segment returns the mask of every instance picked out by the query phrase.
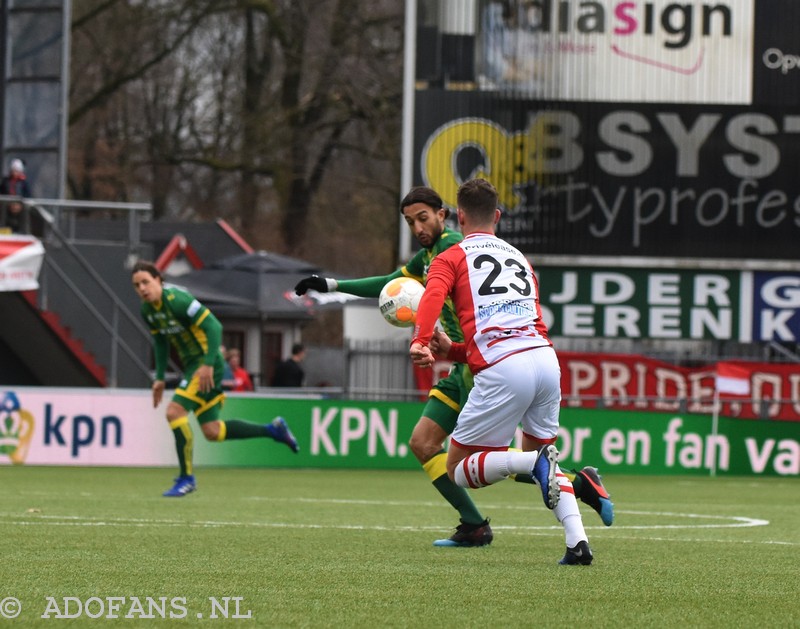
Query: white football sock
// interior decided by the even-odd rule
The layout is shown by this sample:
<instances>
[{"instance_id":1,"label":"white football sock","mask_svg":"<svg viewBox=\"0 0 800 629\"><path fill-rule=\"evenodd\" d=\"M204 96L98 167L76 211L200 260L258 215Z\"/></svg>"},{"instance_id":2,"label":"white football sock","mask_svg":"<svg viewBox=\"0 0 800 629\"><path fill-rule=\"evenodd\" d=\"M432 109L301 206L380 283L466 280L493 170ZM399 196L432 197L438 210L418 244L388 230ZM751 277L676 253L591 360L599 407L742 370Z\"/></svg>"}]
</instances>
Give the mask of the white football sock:
<instances>
[{"instance_id":1,"label":"white football sock","mask_svg":"<svg viewBox=\"0 0 800 629\"><path fill-rule=\"evenodd\" d=\"M474 488L488 486L506 478L511 474L530 473L538 454L537 452L484 451L474 453L467 457L455 467L455 483L461 487Z\"/></svg>"},{"instance_id":2,"label":"white football sock","mask_svg":"<svg viewBox=\"0 0 800 629\"><path fill-rule=\"evenodd\" d=\"M573 485L565 475L557 467L557 477L561 491L558 505L554 508L554 515L564 528L567 547L571 548L581 541L588 541L575 495Z\"/></svg>"}]
</instances>

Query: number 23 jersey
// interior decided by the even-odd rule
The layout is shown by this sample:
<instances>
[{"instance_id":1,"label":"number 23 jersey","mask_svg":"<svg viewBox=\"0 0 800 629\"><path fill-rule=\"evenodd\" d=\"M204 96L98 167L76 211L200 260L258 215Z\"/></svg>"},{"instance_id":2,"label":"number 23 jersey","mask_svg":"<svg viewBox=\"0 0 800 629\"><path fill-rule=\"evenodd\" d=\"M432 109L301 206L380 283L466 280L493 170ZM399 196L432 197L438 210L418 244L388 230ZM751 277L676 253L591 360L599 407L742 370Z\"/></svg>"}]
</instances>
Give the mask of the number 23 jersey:
<instances>
[{"instance_id":1,"label":"number 23 jersey","mask_svg":"<svg viewBox=\"0 0 800 629\"><path fill-rule=\"evenodd\" d=\"M435 320L447 295L451 295L465 338L466 359L472 372L476 373L515 353L551 345L539 305L538 282L528 261L520 251L492 234L477 232L465 237L463 241L442 252L433 260L427 277L425 294L418 313L415 339L427 344L433 331Z\"/></svg>"}]
</instances>

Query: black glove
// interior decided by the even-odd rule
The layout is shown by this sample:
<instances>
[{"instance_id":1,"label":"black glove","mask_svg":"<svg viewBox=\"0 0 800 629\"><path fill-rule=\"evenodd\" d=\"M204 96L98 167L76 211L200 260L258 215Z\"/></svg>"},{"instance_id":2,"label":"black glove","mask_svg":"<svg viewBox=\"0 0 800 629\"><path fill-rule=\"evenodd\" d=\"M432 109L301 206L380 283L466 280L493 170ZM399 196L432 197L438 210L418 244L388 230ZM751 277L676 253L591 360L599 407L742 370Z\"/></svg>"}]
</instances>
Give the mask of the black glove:
<instances>
[{"instance_id":1,"label":"black glove","mask_svg":"<svg viewBox=\"0 0 800 629\"><path fill-rule=\"evenodd\" d=\"M303 295L309 290L314 290L321 293L325 293L328 292L328 283L325 278L320 277L316 275L312 275L299 281L294 288L295 292L298 296Z\"/></svg>"}]
</instances>

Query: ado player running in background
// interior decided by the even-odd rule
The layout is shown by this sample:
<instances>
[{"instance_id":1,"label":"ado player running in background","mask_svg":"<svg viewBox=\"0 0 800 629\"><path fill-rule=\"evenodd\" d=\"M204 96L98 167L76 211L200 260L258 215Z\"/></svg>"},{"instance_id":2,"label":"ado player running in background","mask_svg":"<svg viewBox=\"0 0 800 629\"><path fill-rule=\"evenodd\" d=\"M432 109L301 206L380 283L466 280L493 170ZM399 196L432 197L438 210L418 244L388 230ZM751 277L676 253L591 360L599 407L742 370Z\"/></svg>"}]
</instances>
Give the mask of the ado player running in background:
<instances>
[{"instance_id":1,"label":"ado player running in background","mask_svg":"<svg viewBox=\"0 0 800 629\"><path fill-rule=\"evenodd\" d=\"M262 425L236 419L220 420L219 416L225 397L222 387L224 360L219 348L222 336L222 326L210 310L199 302L188 292L172 287L164 287L160 271L151 262L139 261L134 266L132 272L133 287L142 301L141 313L153 337L155 361L155 380L152 387L154 409L162 400L165 388L165 374L170 346L176 351L184 375L166 409L166 417L175 439L180 471L172 487L162 495L169 497L181 497L195 490L196 483L193 471L193 435L188 415L193 412L207 440L214 441L268 437L286 444L296 453L299 449L296 441L283 418L279 417L268 424Z\"/></svg>"}]
</instances>

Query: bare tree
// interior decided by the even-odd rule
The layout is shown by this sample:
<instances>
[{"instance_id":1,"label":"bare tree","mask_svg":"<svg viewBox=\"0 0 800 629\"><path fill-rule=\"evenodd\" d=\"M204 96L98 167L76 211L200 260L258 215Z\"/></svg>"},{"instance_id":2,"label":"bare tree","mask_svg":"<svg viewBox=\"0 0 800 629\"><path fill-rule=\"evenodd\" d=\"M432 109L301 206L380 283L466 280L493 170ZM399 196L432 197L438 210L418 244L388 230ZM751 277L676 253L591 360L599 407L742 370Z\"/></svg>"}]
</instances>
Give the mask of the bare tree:
<instances>
[{"instance_id":1,"label":"bare tree","mask_svg":"<svg viewBox=\"0 0 800 629\"><path fill-rule=\"evenodd\" d=\"M153 201L157 215L188 218L220 216L236 222L246 234L259 242L266 222L271 228L267 242L295 255L318 250L307 243L318 233L337 241L342 221L383 216L375 211L398 198L403 4L388 0L177 0L76 0L74 8L70 127L69 184L75 197ZM378 221L385 233L397 222L396 212ZM340 220L331 231L330 211L338 212ZM363 225L349 228L356 235Z\"/></svg>"}]
</instances>

